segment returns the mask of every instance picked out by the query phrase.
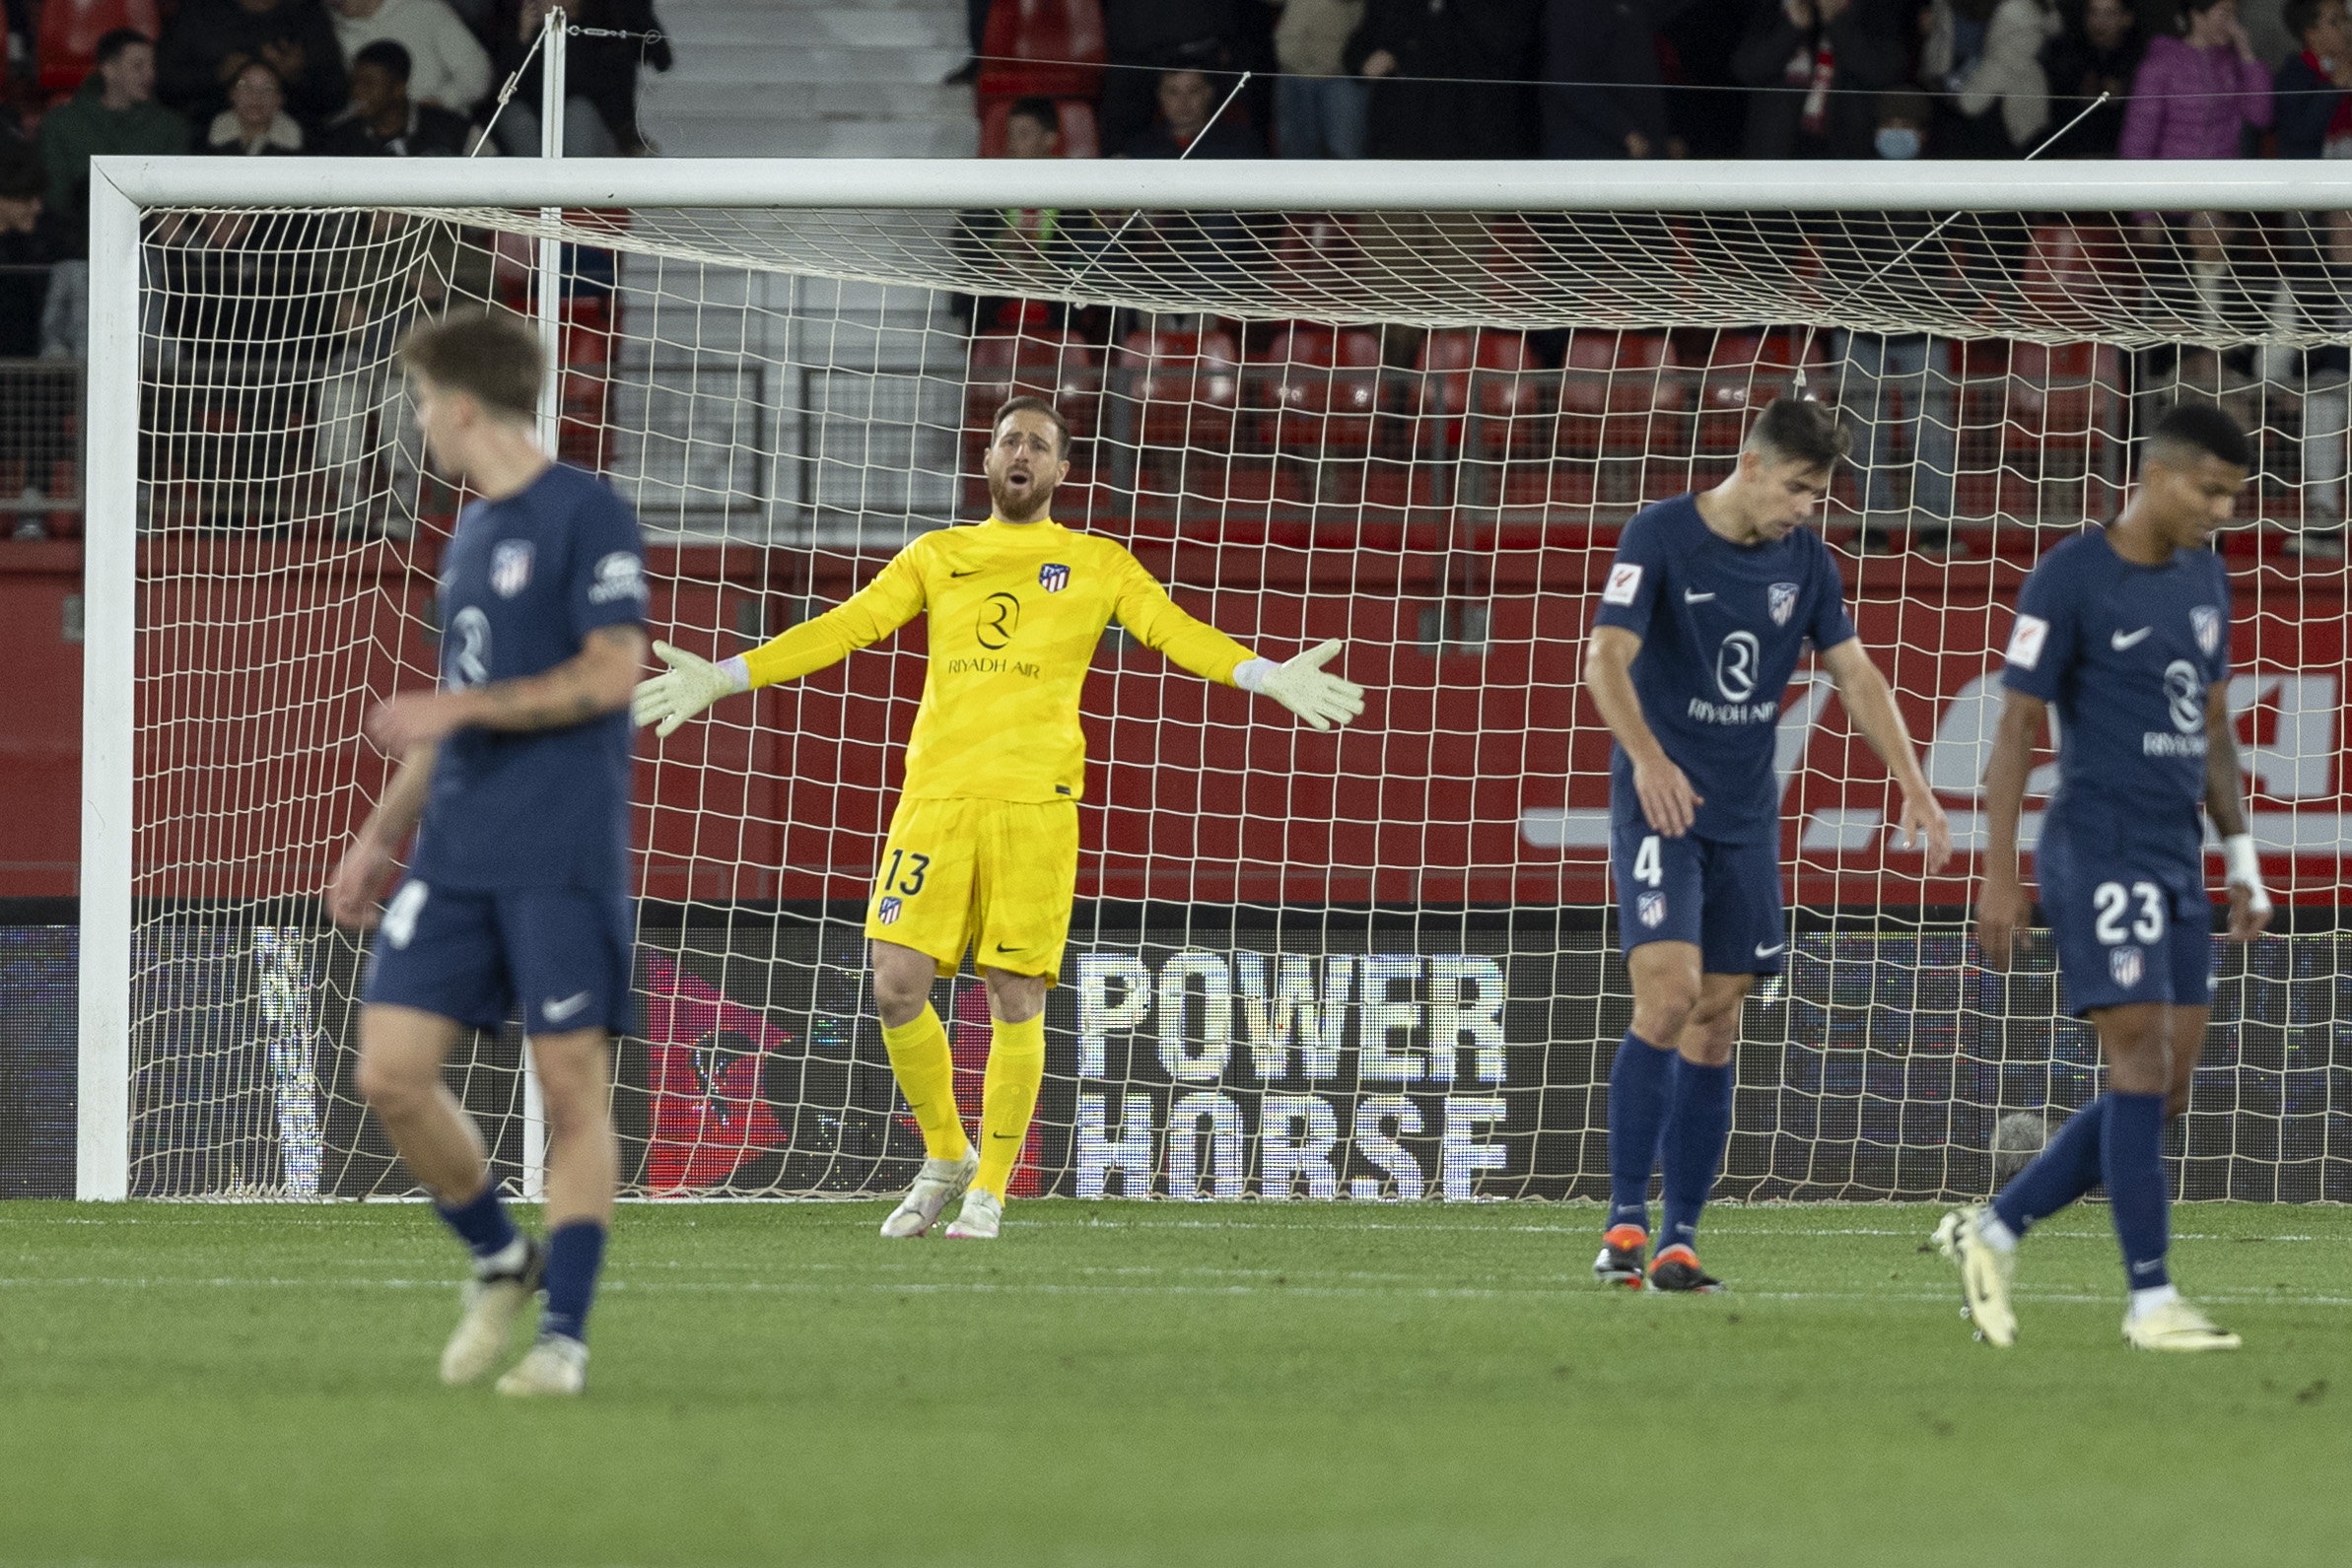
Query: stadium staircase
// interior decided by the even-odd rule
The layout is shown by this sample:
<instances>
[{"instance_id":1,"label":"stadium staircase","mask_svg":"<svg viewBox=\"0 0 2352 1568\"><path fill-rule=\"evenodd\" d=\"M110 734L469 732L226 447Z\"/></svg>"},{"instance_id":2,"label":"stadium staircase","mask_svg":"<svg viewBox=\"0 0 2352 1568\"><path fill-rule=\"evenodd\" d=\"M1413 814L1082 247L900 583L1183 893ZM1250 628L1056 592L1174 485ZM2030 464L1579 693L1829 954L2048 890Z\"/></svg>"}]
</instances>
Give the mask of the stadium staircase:
<instances>
[{"instance_id":1,"label":"stadium staircase","mask_svg":"<svg viewBox=\"0 0 2352 1568\"><path fill-rule=\"evenodd\" d=\"M970 88L940 83L966 57L965 19L960 0L662 0L658 14L672 39L677 62L668 74L647 74L643 92L644 121L664 155L687 157L969 157L977 138Z\"/></svg>"}]
</instances>

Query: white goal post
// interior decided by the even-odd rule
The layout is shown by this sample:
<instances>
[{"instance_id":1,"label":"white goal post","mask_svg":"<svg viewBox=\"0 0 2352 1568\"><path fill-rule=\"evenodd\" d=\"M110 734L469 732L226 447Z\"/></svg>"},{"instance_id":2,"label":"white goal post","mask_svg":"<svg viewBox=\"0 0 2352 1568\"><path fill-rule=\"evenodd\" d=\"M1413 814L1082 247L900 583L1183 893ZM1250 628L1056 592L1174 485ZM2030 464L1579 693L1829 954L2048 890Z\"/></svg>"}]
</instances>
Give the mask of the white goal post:
<instances>
[{"instance_id":1,"label":"white goal post","mask_svg":"<svg viewBox=\"0 0 2352 1568\"><path fill-rule=\"evenodd\" d=\"M1060 1100L1060 1160L1041 1191L1500 1196L1507 1192L1569 1193L1599 1147L1597 1080L1587 1064L1553 1071L1547 1050L1570 1013L1606 1029L1615 992L1600 979L1544 992L1536 980L1508 982L1533 1030L1521 1058L1481 1080L1492 1092L1453 1104L1376 1093L1369 1056L1390 1051L1387 1018L1412 1009L1393 1053L1418 1053L1414 1084L1430 1085L1487 1048L1482 992L1440 938L1404 940L1403 969L1372 970L1378 956L1354 924L1344 941L1329 935L1361 906L1366 922L1419 906L1428 880L1445 891L1425 896L1444 923L1467 933L1493 910L1596 909L1591 719L1565 716L1573 678L1549 665L1571 655L1583 600L1556 616L1550 604L1594 562L1606 562L1614 525L1632 502L1657 498L1661 474L1704 475L1709 455L1691 434L1709 417L1708 380L1730 361L1718 352L1728 339L1787 334L1786 363L1748 343L1750 385L1714 411L1720 422L1753 408L1759 376L1835 396L1857 424L1920 423L1916 392L1873 403L1842 380L1831 343L1916 335L1949 343L1983 339L2035 348L2039 371L2023 355L1988 375L1985 415L1996 427L2022 424L2051 404L2053 346L2090 345L2089 389L2108 402L2076 431L2079 472L2053 499L2046 474L2018 474L2015 452L1995 440L1981 491L2006 539L2072 516L2099 515L2124 481L2131 391L2105 368L2118 355L2202 344L2217 354L2252 347L2252 368L2229 387L2270 418L2264 354L2309 354L2352 343L2352 317L2261 298L2224 321L2203 301L2154 272L2111 270L2099 256L2059 264L2054 281L2028 252L2036 214L2093 218L2119 233L2131 230L2134 213L2324 214L2352 210L2352 170L2332 163L1263 163L99 158L91 174L91 329L85 423L87 472L77 1193L85 1198L160 1195L324 1194L319 1159L337 1158L336 1133L319 1131L334 1094L318 1085L315 1065L288 1067L252 1168L227 1162L234 1175L143 1180L137 1173L134 1043L147 1013L135 949L155 865L140 863L143 684L173 679L174 643L141 622L143 541L166 532L160 476L145 473L157 356L174 353L158 322L185 284L158 270L159 222L196 223L217 215L400 214L405 222L481 232L486 261L542 266L573 250L611 249L659 274L648 297L683 316L701 309L721 292L707 282L769 270L795 280L778 314L792 317L783 355L744 350L758 361L743 386L767 386L777 374L798 375L804 400L796 407L812 443L850 415L807 388L823 380L831 341L848 332L823 314L823 288L923 291L941 300L965 295L1037 302L1037 311L1092 309L1123 331L1163 317L1195 314L1181 389L1154 391L1155 364L1143 349L1084 349L1093 378L1084 384L1102 402L1100 469L1091 482L1106 504L1148 495L1170 523L1155 562L1215 610L1255 617L1257 635L1280 640L1340 602L1362 639L1367 612L1426 595L1418 630L1400 625L1376 655L1391 662L1427 658L1430 707L1450 690L1487 724L1506 726L1508 714L1561 738L1540 766L1470 764L1472 780L1509 785L1507 849L1467 851L1440 865L1392 847L1389 830L1411 828L1428 845L1457 827L1477 838L1487 805L1467 806L1464 822L1393 815L1411 797L1402 749L1387 752L1284 820L1306 844L1308 820L1338 817L1349 833L1380 842L1361 852L1362 875L1324 879L1325 899L1300 901L1313 854L1291 845L1279 850L1279 865L1260 879L1248 839L1206 830L1206 808L1113 791L1106 809L1134 813L1136 842L1149 844L1128 882L1106 865L1097 897L1126 901L1096 931L1134 931L1150 958L1124 958L1110 940L1085 960L1071 1024L1078 1065ZM1983 1123L2024 1102L1958 1086L1942 1067L1932 1093L1896 1058L1915 1048L1886 1046L1873 1034L1853 1061L1808 1043L1808 1110L1790 1122L1763 1098L1775 1086L1755 1084L1756 1192L1950 1192L1976 1182ZM2265 585L2262 658L2248 664L2257 822L2266 854L2289 861L2288 894L2331 901L2342 880L2341 742L2331 716L2321 723L2323 699L2340 707L2343 606L2340 567L2331 583L2297 579ZM1815 745L1827 688L1805 686L1788 706L1781 765L1798 826L1787 850L1800 879L1796 903L1904 914L1905 930L1919 929L1919 908L1957 902L1920 896L1915 868L1881 856L1884 823L1876 807L1842 793L1843 772L1880 779L1850 736ZM1197 907L1245 908L1278 933L1296 907L1316 910L1324 986L1365 1030L1344 1069L1348 1088L1328 1088L1313 1077L1303 1025L1297 1043L1298 1092L1277 1091L1278 1073L1230 1094L1217 1072L1194 1067L1256 1050L1279 957L1282 985L1289 985L1288 949L1255 956L1196 930ZM1885 601L1879 620L1864 627L1890 628L1910 660L1897 671L1898 689L1938 715L1984 702L1983 673L2014 580L1995 556L1968 582L1967 614L1948 596L1958 568L1875 565L1855 558L1860 589ZM1661 445L1637 431L1621 450L1610 433L1629 362L1539 369L1533 361L1464 361L1469 401L1440 407L1437 360L1409 358L1413 347L1446 334L1710 334L1709 344L1646 364L1647 383L1695 389L1699 402L1642 404L1638 419L1662 427L1671 412L1681 445L1663 457ZM2279 1130L2298 1111L2262 1098L2291 1064L2272 1066L2267 1057L2217 1116L2252 1120L2213 1127L2216 1179L2233 1195L2242 1166L2295 1168L2274 1178L2275 1195L2352 1195L2352 1100L2331 1086L2308 1137ZM779 1146L825 1151L807 1179L762 1176L757 1191L864 1192L891 1179L897 1168L888 1107L854 1105L856 1092L819 1090L816 1043L828 1026L821 1021L793 1034L809 1066L795 1069L804 1100L777 1103ZM1907 987L1920 1015L1936 1010L1995 1018L1964 957L1930 959L1915 945L1885 961L1901 976L1864 982L1852 1001L1828 944L1810 960L1821 966L1820 996L1764 988L1775 1029L1833 1033L1857 1010L1866 1033L1890 987ZM695 492L672 532L681 550L729 536L700 522L704 481L690 476L742 464L799 464L811 551L851 547L826 530L819 446L766 445L732 426L718 436L688 423L678 490ZM1335 416L1334 386L1351 373L1329 336L1355 328L1379 336L1375 358L1360 366L1365 434L1359 443L1334 443L1327 435L1303 454L1289 448L1282 424L1294 389L1282 367L1305 364L1322 378L1306 412L1318 420ZM975 251L954 237L952 214L1049 211L1097 215L1089 244L1049 262ZM313 852L338 808L261 793L241 802L205 804L200 792L184 800L174 865L195 865L215 852L207 823L248 818L239 832L307 833ZM289 695L278 722L283 751L244 759L261 781L312 765L294 760L357 744L326 725L347 722L359 685L331 699ZM738 590L743 568L735 556L716 567L707 638L774 630L775 605L808 607L823 595L805 582L778 589L761 578L750 612ZM1278 327L1312 322L1326 337L1321 360L1261 360L1231 351L1238 392L1209 388L1213 318L1263 340ZM736 896L704 888L752 886L758 866L699 848L685 854L676 951L727 962L694 947L694 922ZM1111 1031L1137 1031L1154 997L1175 1033L1159 1037L1149 1088L1124 1092L1104 1063L1127 1057ZM1919 284L1913 255L1969 232L2005 281L1956 277L1949 288ZM985 382L979 358L908 373L908 396L958 412ZM932 493L946 500L896 502L910 527L955 520L968 462L910 456L927 464ZM775 804L789 844L794 801L816 794L850 822L872 803L832 779L779 775ZM1363 517L1388 502L1376 502L1362 470L1386 464L1399 475L1396 536L1348 541L1336 506ZM2321 415L2297 412L2292 441L2342 447L2342 382L2296 381L2311 410L2332 397L2335 435L2323 438ZM1480 726L1462 727L1443 716L1414 718L1433 770L1456 770L1448 748L1482 749ZM2272 474L2267 482L2304 510L2323 489L2341 519L2341 452L2331 473L2308 456L2304 476ZM1497 659L1510 627L1540 626L1537 665L1484 666L1448 686L1446 660ZM1239 536L1281 566L1280 583L1220 575L1216 540ZM1930 774L1965 832L1974 754L1960 729L1944 775ZM1145 252L1126 239L1136 215L1192 214L1191 226ZM1785 1170L1771 1149L1831 1140L1843 1145L1887 1144L1883 1168L1875 1147ZM185 624L227 649L235 638L206 627L204 584L190 579L173 602ZM1914 429L1873 461L1904 470L1896 492L1916 498L1919 438ZM1139 708L1088 711L1123 747L1157 718ZM415 485L415 476L384 478L397 441L378 429L364 466L377 488ZM677 338L696 375L727 384L720 350L703 337ZM918 445L935 435L952 453L956 421L927 411L905 418ZM708 1103L725 1120L717 1046L692 1057ZM1166 720L1170 733L1216 739L1225 717L1187 711ZM854 739L903 743L904 709L892 709L885 692L859 722L889 723L897 730ZM1342 253L1282 215L1325 215L1349 232ZM1016 311L1001 332L972 321L952 332L979 338L1029 334L1044 315ZM731 1191L725 1172L706 1180L643 1178L648 1191ZM225 295L212 332L269 330L266 314L242 317ZM155 882L156 897L234 901L246 895L223 880L217 893ZM1384 577L1384 556L1426 558L1428 580ZM1983 1084L2019 1081L2014 1057L1987 1057ZM875 1119L865 1153L845 1153L855 1116ZM2283 254L2287 242L2253 222L2243 244ZM1295 544L1265 516L1290 505L1302 520ZM1328 762L1294 762L1282 751L1283 779L1300 784ZM1612 942L1570 945L1606 975ZM1478 378L1511 378L1512 388L1491 402L1480 402ZM795 743L840 719L786 719ZM1595 400L1570 406L1580 373L1597 378ZM708 837L729 808L703 807L695 831ZM1156 424L1155 397L1181 404L1173 427ZM199 511L190 532L221 534L217 513ZM1168 889L1210 888L1170 914ZM837 913L811 917L836 937L852 923ZM935 308L921 329L928 341L949 332ZM226 556L205 567L213 579L243 569ZM848 1045L843 1072L855 1079L867 1063ZM1868 1120L1889 1103L1892 1131L1871 1132ZM2038 1106L2059 1095L2047 1078L2028 1096ZM751 899L766 920L780 896L771 889ZM1306 465L1303 490L1283 478L1285 462ZM1356 865L1354 848L1331 848L1331 864ZM868 478L899 459L857 458ZM206 755L190 767L230 768L238 760ZM1298 960L1309 1007L1315 995L1307 958ZM1946 665L1973 658L1972 685ZM1860 491L1840 522L1874 506ZM1545 770L1575 774L1564 795ZM290 968L284 984L299 990L309 970ZM1540 950L1547 963L1569 951L1556 940ZM758 1031L756 1019L704 1032ZM1028 384L1016 369L1004 372L1005 387ZM1820 926L1829 944L1841 929L1834 919ZM1964 1100L1971 1109L1964 1130L1952 1108ZM657 434L625 431L651 450ZM1503 1052L1500 1023L1492 1023L1496 1061ZM1902 225L1879 222L1886 214L1916 215ZM1516 1186L1480 1174L1508 1169ZM619 415L582 416L619 429ZM2282 261L2266 277L2285 278L2295 265ZM255 660L283 660L286 650L255 652ZM2022 521L2013 495L2031 492ZM308 242L290 229L284 251ZM1156 847L1173 832L1187 848ZM1156 761L1164 770L1183 766L1177 757Z\"/></svg>"}]
</instances>

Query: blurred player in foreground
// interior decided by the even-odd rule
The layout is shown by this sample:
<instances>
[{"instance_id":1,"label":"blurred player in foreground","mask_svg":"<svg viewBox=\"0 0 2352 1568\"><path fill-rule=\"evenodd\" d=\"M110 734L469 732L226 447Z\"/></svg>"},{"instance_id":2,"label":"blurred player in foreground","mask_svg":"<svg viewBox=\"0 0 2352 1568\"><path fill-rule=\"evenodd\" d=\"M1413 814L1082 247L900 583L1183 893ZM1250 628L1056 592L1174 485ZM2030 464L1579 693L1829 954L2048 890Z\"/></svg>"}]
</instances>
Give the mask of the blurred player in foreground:
<instances>
[{"instance_id":1,"label":"blurred player in foreground","mask_svg":"<svg viewBox=\"0 0 2352 1568\"><path fill-rule=\"evenodd\" d=\"M1712 489L1649 506L1625 527L1588 642L1584 680L1613 734L1611 866L1635 1011L1610 1074L1611 1199L1595 1272L1602 1283L1675 1291L1720 1291L1695 1250L1696 1224L1720 1166L1731 1123L1736 1040L1743 1000L1757 977L1780 972L1787 946L1778 858L1782 813L1773 757L1782 699L1807 642L1833 677L1849 716L1891 770L1902 796L1901 826L1933 873L1950 857L1950 834L1885 681L1858 640L1828 546L1804 524L1826 496L1848 440L1830 409L1786 396L1765 407L1748 434L1734 473ZM1647 1261L1649 1176L1664 1164L1662 1246Z\"/></svg>"},{"instance_id":2,"label":"blurred player in foreground","mask_svg":"<svg viewBox=\"0 0 2352 1568\"><path fill-rule=\"evenodd\" d=\"M2146 443L2141 488L2118 521L2066 540L2041 559L2022 587L2004 674L2005 702L1984 781L1990 820L1977 930L1985 962L2004 967L2031 912L2018 867L2018 824L2032 755L2053 705L2059 719L2059 785L2044 815L2036 869L2069 1006L2095 1029L2108 1069L2108 1090L2077 1112L1992 1202L1948 1213L1934 1239L1961 1270L1967 1307L1983 1340L2011 1346L2018 1329L2009 1294L2018 1244L2031 1227L2105 1182L2131 1293L2122 1334L2133 1347L2177 1351L2235 1349L2240 1343L2181 1299L2168 1276L2169 1200L2162 1155L2163 1125L2185 1110L2208 1016L2214 954L2198 806L2201 800L2223 842L2230 940L2248 942L2266 925L2271 909L2244 813L2242 780L2226 699L2231 630L2230 587L2210 537L2227 520L2248 478L2251 454L2246 434L2216 406L2187 403L2165 415Z\"/></svg>"},{"instance_id":3,"label":"blurred player in foreground","mask_svg":"<svg viewBox=\"0 0 2352 1568\"><path fill-rule=\"evenodd\" d=\"M626 863L633 729L625 711L644 658L646 586L640 531L632 510L596 477L553 462L533 439L542 351L533 333L511 315L463 316L417 329L403 351L429 454L480 496L461 511L439 583L442 690L394 697L368 717L367 734L400 764L380 803L343 857L327 897L334 920L352 926L378 923L377 903L411 828L421 827L406 875L382 912L363 997L360 1087L399 1152L476 1261L460 1323L441 1359L445 1382L471 1383L501 1360L533 1294L547 1297L536 1343L497 1385L505 1394L579 1394L585 1385L586 1326L610 1221L618 1163L608 1100L611 1040L631 1027L633 927ZM547 1113L546 1244L520 1234L501 1204L476 1126L442 1081L442 1067L462 1029L500 1029L519 1004Z\"/></svg>"},{"instance_id":4,"label":"blurred player in foreground","mask_svg":"<svg viewBox=\"0 0 2352 1568\"><path fill-rule=\"evenodd\" d=\"M1069 470L1069 427L1049 402L1021 396L999 409L984 464L994 514L983 523L932 531L907 546L852 599L751 651L717 664L657 642L654 652L671 668L639 686L634 715L663 736L722 697L810 674L927 614L929 660L925 689L907 747L904 781L866 917L877 1008L895 1076L925 1138L928 1158L910 1191L881 1228L885 1238L921 1237L959 1194L965 1201L945 1234L960 1239L997 1238L1008 1177L1022 1148L1044 1071L1044 996L1059 973L1074 896L1085 755L1078 701L1100 635L1114 615L1134 637L1201 677L1270 697L1319 730L1346 723L1362 712L1362 689L1321 669L1343 646L1334 640L1278 665L1184 612L1121 544L1056 524L1049 504ZM934 978L954 975L968 947L987 989L994 1026L983 1090L981 1144L972 1145L954 1103L949 1038L929 1000Z\"/></svg>"}]
</instances>

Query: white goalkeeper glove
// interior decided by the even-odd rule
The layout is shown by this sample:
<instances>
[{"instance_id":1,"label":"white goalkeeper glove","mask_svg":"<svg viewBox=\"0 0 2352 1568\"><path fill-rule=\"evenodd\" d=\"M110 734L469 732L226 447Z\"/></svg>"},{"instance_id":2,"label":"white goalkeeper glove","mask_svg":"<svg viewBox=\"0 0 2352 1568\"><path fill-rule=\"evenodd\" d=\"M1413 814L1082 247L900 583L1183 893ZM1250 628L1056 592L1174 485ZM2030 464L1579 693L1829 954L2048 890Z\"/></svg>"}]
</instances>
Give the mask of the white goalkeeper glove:
<instances>
[{"instance_id":1,"label":"white goalkeeper glove","mask_svg":"<svg viewBox=\"0 0 2352 1568\"><path fill-rule=\"evenodd\" d=\"M1336 638L1279 664L1262 657L1246 661L1234 670L1234 683L1245 690L1269 696L1319 731L1347 723L1363 712L1363 688L1320 668L1339 653L1344 645Z\"/></svg>"},{"instance_id":2,"label":"white goalkeeper glove","mask_svg":"<svg viewBox=\"0 0 2352 1568\"><path fill-rule=\"evenodd\" d=\"M2268 915L2273 907L2262 883L2257 854L2250 834L2231 835L2223 841L2226 885L2242 887L2248 891L2249 913L2256 915Z\"/></svg>"},{"instance_id":3,"label":"white goalkeeper glove","mask_svg":"<svg viewBox=\"0 0 2352 1568\"><path fill-rule=\"evenodd\" d=\"M657 641L651 650L670 668L642 682L636 687L630 709L635 724L657 723L657 737L667 737L689 718L724 697L749 690L750 680L741 655L720 662L714 662Z\"/></svg>"}]
</instances>

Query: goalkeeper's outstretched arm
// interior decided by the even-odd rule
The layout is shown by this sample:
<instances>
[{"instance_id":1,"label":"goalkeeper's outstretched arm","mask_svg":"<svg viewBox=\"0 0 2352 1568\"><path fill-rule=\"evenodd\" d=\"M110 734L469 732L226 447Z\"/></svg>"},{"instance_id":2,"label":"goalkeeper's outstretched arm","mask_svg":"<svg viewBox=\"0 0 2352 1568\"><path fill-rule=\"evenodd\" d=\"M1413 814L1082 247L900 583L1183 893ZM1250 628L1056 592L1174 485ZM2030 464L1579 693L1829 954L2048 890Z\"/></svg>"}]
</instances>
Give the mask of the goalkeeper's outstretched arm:
<instances>
[{"instance_id":1,"label":"goalkeeper's outstretched arm","mask_svg":"<svg viewBox=\"0 0 2352 1568\"><path fill-rule=\"evenodd\" d=\"M652 651L669 668L638 685L631 707L636 724L656 723L657 738L668 736L688 719L726 696L799 677L828 666L899 629L923 610L925 597L919 574L903 551L865 588L828 612L791 629L758 648L725 660L713 661L657 641Z\"/></svg>"},{"instance_id":2,"label":"goalkeeper's outstretched arm","mask_svg":"<svg viewBox=\"0 0 2352 1568\"><path fill-rule=\"evenodd\" d=\"M1342 650L1343 642L1334 638L1281 663L1258 656L1227 635L1186 613L1139 564L1134 564L1131 578L1118 598L1117 613L1123 626L1141 641L1202 678L1271 697L1319 731L1345 725L1363 712L1363 688L1322 668Z\"/></svg>"}]
</instances>

